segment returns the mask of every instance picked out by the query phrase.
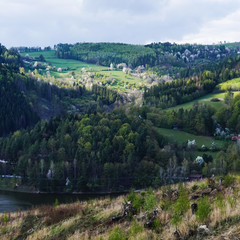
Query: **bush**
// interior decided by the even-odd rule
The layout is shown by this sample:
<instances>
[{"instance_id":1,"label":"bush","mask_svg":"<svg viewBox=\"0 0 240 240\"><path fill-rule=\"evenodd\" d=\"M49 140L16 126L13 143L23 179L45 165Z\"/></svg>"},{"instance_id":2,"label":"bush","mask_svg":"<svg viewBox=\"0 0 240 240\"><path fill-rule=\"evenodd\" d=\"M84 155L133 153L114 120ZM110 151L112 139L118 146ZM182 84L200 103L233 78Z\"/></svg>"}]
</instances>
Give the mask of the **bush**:
<instances>
[{"instance_id":1,"label":"bush","mask_svg":"<svg viewBox=\"0 0 240 240\"><path fill-rule=\"evenodd\" d=\"M208 184L203 182L202 181L199 185L199 189L203 190L204 189L208 188Z\"/></svg>"},{"instance_id":2,"label":"bush","mask_svg":"<svg viewBox=\"0 0 240 240\"><path fill-rule=\"evenodd\" d=\"M55 207L59 206L59 202L57 198L54 203L54 207Z\"/></svg>"},{"instance_id":3,"label":"bush","mask_svg":"<svg viewBox=\"0 0 240 240\"><path fill-rule=\"evenodd\" d=\"M227 199L228 202L231 208L235 208L237 203L237 197L233 196L229 196Z\"/></svg>"},{"instance_id":4,"label":"bush","mask_svg":"<svg viewBox=\"0 0 240 240\"><path fill-rule=\"evenodd\" d=\"M234 184L235 180L235 177L231 175L226 175L223 180L223 185L226 187L228 187Z\"/></svg>"},{"instance_id":5,"label":"bush","mask_svg":"<svg viewBox=\"0 0 240 240\"><path fill-rule=\"evenodd\" d=\"M218 98L213 98L209 101L215 102L219 102L221 100Z\"/></svg>"},{"instance_id":6,"label":"bush","mask_svg":"<svg viewBox=\"0 0 240 240\"><path fill-rule=\"evenodd\" d=\"M139 233L143 231L143 226L139 225L135 219L131 226L129 232L130 236L134 237Z\"/></svg>"},{"instance_id":7,"label":"bush","mask_svg":"<svg viewBox=\"0 0 240 240\"><path fill-rule=\"evenodd\" d=\"M191 189L192 192L194 192L198 189L198 185L194 184Z\"/></svg>"},{"instance_id":8,"label":"bush","mask_svg":"<svg viewBox=\"0 0 240 240\"><path fill-rule=\"evenodd\" d=\"M171 200L167 198L168 199L163 199L161 204L161 208L165 211L169 210L170 208L171 210L172 205L172 201Z\"/></svg>"},{"instance_id":9,"label":"bush","mask_svg":"<svg viewBox=\"0 0 240 240\"><path fill-rule=\"evenodd\" d=\"M207 196L206 196L202 198L201 198L199 202L198 203L198 208L196 212L196 217L198 221L202 223L208 220L209 216L211 212L211 205Z\"/></svg>"},{"instance_id":10,"label":"bush","mask_svg":"<svg viewBox=\"0 0 240 240\"><path fill-rule=\"evenodd\" d=\"M144 201L144 208L145 210L149 210L149 211L154 209L156 206L156 198L151 188L148 191Z\"/></svg>"},{"instance_id":11,"label":"bush","mask_svg":"<svg viewBox=\"0 0 240 240\"><path fill-rule=\"evenodd\" d=\"M111 232L109 236L109 240L126 240L127 238L125 234L120 228L116 227L114 227L114 228Z\"/></svg>"},{"instance_id":12,"label":"bush","mask_svg":"<svg viewBox=\"0 0 240 240\"><path fill-rule=\"evenodd\" d=\"M4 214L3 217L3 223L7 224L6 223L8 222L9 218L7 214Z\"/></svg>"},{"instance_id":13,"label":"bush","mask_svg":"<svg viewBox=\"0 0 240 240\"><path fill-rule=\"evenodd\" d=\"M224 199L224 197L222 193L220 193L215 197L215 201L214 201L216 205L221 211L221 213L224 213L226 206Z\"/></svg>"},{"instance_id":14,"label":"bush","mask_svg":"<svg viewBox=\"0 0 240 240\"><path fill-rule=\"evenodd\" d=\"M161 222L159 218L156 218L154 222L154 229L157 233L161 232L162 228L162 226Z\"/></svg>"},{"instance_id":15,"label":"bush","mask_svg":"<svg viewBox=\"0 0 240 240\"><path fill-rule=\"evenodd\" d=\"M127 201L131 201L132 205L134 209L134 212L135 210L137 214L143 206L144 200L143 196L142 198L142 192L140 197L138 194L136 194L132 189L127 198Z\"/></svg>"},{"instance_id":16,"label":"bush","mask_svg":"<svg viewBox=\"0 0 240 240\"><path fill-rule=\"evenodd\" d=\"M4 227L1 228L1 234L3 234L3 235L7 233L7 229L5 225Z\"/></svg>"},{"instance_id":17,"label":"bush","mask_svg":"<svg viewBox=\"0 0 240 240\"><path fill-rule=\"evenodd\" d=\"M173 213L171 221L173 225L177 227L181 222L182 220L182 216L186 213L189 208L190 210L190 202L188 198L188 195L187 190L181 183L179 186L179 196L176 202L173 206Z\"/></svg>"}]
</instances>

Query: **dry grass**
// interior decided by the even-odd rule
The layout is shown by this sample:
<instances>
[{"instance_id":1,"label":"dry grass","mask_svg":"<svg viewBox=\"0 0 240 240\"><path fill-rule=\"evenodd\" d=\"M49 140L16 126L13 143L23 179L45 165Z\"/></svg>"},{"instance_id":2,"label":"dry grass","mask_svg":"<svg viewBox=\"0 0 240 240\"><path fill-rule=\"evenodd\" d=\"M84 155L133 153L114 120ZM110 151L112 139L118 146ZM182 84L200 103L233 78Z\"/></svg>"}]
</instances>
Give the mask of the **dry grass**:
<instances>
[{"instance_id":1,"label":"dry grass","mask_svg":"<svg viewBox=\"0 0 240 240\"><path fill-rule=\"evenodd\" d=\"M44 218L44 222L48 225L52 225L79 214L85 214L86 210L87 212L86 203L83 203L77 202L72 204L66 205L61 205L56 207L50 206L43 206L39 208L39 211ZM85 209L84 207L85 205Z\"/></svg>"},{"instance_id":2,"label":"dry grass","mask_svg":"<svg viewBox=\"0 0 240 240\"><path fill-rule=\"evenodd\" d=\"M113 199L107 198L93 201L83 202L61 205L56 207L50 206L43 206L32 210L13 213L9 213L7 222L0 221L0 226L0 239L26 239L30 240L51 239L66 239L73 240L80 239L84 240L91 239L93 240L108 239L110 233L115 226L119 227L129 239L139 240L158 239L164 238L164 240L170 239L174 239L173 233L177 230L171 223L171 218L172 212L171 208L162 210L161 207L163 199L163 193L166 188L155 190L155 195L157 198L157 207L159 211L157 218L161 221L161 232L153 230L144 227L144 220L136 223L144 229L135 233L135 235L130 234L133 222L138 218L144 214L145 210L142 209L139 214L131 219L124 219L118 222L112 222L112 217L122 213L122 204L125 197L123 196ZM222 206L216 200L216 195L208 195L212 210L208 220L206 223L211 231L210 235L204 237L204 239L220 239L233 239L240 236L240 180L238 179L233 187L222 188L221 193L223 197ZM200 239L197 230L199 224L190 209L183 215L183 219L178 227L178 231L183 239L188 239L190 232L194 236L190 239ZM186 188L188 189L189 197L196 193L200 193L207 188L207 180L200 182L193 182L185 184ZM193 185L202 186L194 191ZM171 189L177 189L178 185L172 185ZM192 199L191 203L199 201ZM4 214L0 214L1 221ZM25 229L22 225L26 225Z\"/></svg>"}]
</instances>

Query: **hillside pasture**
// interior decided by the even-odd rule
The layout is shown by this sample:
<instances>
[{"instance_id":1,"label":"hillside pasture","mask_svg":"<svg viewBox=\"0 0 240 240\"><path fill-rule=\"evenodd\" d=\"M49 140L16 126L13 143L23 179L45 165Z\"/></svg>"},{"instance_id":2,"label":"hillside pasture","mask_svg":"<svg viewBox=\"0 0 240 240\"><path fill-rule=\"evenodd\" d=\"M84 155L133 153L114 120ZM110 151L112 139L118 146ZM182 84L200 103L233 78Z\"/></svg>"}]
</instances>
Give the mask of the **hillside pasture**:
<instances>
[{"instance_id":1,"label":"hillside pasture","mask_svg":"<svg viewBox=\"0 0 240 240\"><path fill-rule=\"evenodd\" d=\"M87 63L76 60L68 59L60 59L55 56L55 51L51 50L52 51L31 52L25 53L21 53L22 56L26 56L27 53L31 57L38 58L42 54L45 59L47 64L51 65L53 67L65 69L68 69L60 72L53 71L52 72L50 68L50 74L56 78L62 79L64 81L72 81L72 76L74 75L75 80L82 79L90 75L94 82L95 81L100 82L103 86L110 87L120 92L126 92L131 89L135 89L136 88L141 89L142 85L146 85L142 79L134 77L129 74L124 73L121 69L114 69L112 70L108 67L101 66ZM45 71L42 72L44 75Z\"/></svg>"},{"instance_id":2,"label":"hillside pasture","mask_svg":"<svg viewBox=\"0 0 240 240\"><path fill-rule=\"evenodd\" d=\"M234 79L224 82L218 85L217 86L217 87L219 90L228 91L226 90L239 91L240 89L240 78L234 78Z\"/></svg>"},{"instance_id":3,"label":"hillside pasture","mask_svg":"<svg viewBox=\"0 0 240 240\"><path fill-rule=\"evenodd\" d=\"M211 145L213 141L214 142L217 148L222 148L224 144L224 141L216 140L212 137L205 136L201 136L188 133L183 131L170 129L160 128L158 128L159 133L164 136L166 136L169 140L169 142L173 143L175 142L179 144L182 144L187 143L188 140L195 140L198 148L201 148L202 145L204 145L209 148L210 148Z\"/></svg>"},{"instance_id":4,"label":"hillside pasture","mask_svg":"<svg viewBox=\"0 0 240 240\"><path fill-rule=\"evenodd\" d=\"M166 110L177 110L181 108L185 109L189 109L193 108L194 104L196 104L196 102L200 103L204 103L211 106L216 109L218 109L224 106L224 98L226 93L224 92L220 92L222 93L214 93L208 94L204 96L194 100L193 101L178 105L174 107L169 108ZM235 97L238 94L240 94L240 92L236 91L234 92L233 92ZM220 100L216 102L214 101L210 101L215 98L217 98Z\"/></svg>"},{"instance_id":5,"label":"hillside pasture","mask_svg":"<svg viewBox=\"0 0 240 240\"><path fill-rule=\"evenodd\" d=\"M38 58L41 54L45 58L46 62L57 68L69 68L69 71L78 71L76 72L82 71L82 68L85 68L87 71L94 72L105 70L109 69L106 67L100 66L79 61L70 59L60 59L55 56L55 51L53 50L50 51L33 52L21 53L22 57L23 56L29 55L29 57L34 57Z\"/></svg>"}]
</instances>

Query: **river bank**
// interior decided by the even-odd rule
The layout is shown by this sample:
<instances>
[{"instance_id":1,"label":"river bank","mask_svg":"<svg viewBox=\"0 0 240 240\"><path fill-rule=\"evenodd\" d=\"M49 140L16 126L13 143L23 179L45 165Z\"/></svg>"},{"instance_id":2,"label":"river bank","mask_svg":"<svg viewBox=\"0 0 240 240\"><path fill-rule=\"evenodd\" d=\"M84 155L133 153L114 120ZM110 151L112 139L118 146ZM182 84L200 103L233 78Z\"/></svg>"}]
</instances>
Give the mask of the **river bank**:
<instances>
[{"instance_id":1,"label":"river bank","mask_svg":"<svg viewBox=\"0 0 240 240\"><path fill-rule=\"evenodd\" d=\"M17 192L23 193L40 194L55 194L82 195L110 195L116 195L125 194L129 192L129 190L113 191L101 191L89 192L83 191L85 192L75 191L41 191L35 187L31 186L24 185L21 183L21 179L16 178L8 179L4 178L0 178L0 191Z\"/></svg>"}]
</instances>

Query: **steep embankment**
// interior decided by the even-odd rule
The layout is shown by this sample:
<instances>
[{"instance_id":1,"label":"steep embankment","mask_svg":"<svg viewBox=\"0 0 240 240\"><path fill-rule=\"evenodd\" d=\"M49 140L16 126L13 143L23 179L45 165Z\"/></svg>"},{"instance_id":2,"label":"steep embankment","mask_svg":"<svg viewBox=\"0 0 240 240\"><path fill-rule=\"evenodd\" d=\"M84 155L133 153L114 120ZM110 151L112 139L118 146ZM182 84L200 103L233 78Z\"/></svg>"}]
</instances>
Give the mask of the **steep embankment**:
<instances>
[{"instance_id":1,"label":"steep embankment","mask_svg":"<svg viewBox=\"0 0 240 240\"><path fill-rule=\"evenodd\" d=\"M56 239L60 240L65 239L107 239L111 240L138 239L221 239L237 239L240 235L240 211L239 207L240 202L239 198L240 182L239 177L228 176L223 179L222 184L220 179L212 179L188 183L184 185L175 185L163 187L153 192L151 189L145 192L137 193L132 192L127 196L122 196L115 199L107 198L99 200L84 202L78 202L65 205L45 206L22 212L1 214L1 231L0 235L1 239L46 239L44 240Z\"/></svg>"}]
</instances>

